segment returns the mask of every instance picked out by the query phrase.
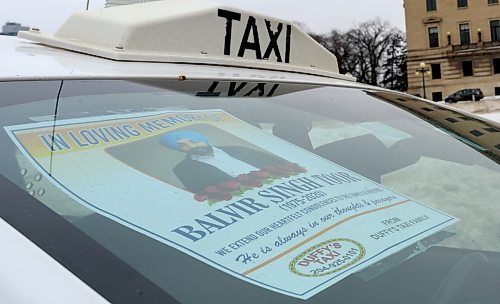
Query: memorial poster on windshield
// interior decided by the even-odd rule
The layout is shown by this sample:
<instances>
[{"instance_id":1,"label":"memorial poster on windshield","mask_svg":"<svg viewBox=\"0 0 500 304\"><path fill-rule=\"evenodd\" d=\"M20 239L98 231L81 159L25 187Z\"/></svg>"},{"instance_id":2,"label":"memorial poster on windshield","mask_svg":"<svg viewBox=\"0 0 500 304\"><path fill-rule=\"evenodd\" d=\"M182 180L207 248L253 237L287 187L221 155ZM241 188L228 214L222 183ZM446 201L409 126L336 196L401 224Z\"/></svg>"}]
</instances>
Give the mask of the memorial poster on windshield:
<instances>
[{"instance_id":1,"label":"memorial poster on windshield","mask_svg":"<svg viewBox=\"0 0 500 304\"><path fill-rule=\"evenodd\" d=\"M53 183L77 202L104 216L175 248L237 278L276 292L303 299L307 299L348 276L456 222L456 218L430 208L245 122L221 110L185 111L151 112L63 120L4 127L24 155Z\"/></svg>"}]
</instances>

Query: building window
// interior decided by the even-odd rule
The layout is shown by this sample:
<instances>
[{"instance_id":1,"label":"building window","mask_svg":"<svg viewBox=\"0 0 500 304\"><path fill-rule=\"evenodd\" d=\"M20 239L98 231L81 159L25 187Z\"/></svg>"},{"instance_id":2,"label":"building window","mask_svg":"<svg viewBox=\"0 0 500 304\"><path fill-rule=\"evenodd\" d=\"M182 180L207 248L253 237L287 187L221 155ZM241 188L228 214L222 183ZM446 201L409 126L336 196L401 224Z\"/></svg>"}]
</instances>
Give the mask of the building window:
<instances>
[{"instance_id":1,"label":"building window","mask_svg":"<svg viewBox=\"0 0 500 304\"><path fill-rule=\"evenodd\" d=\"M436 4L436 0L426 0L427 4L427 11L435 11L437 8Z\"/></svg>"},{"instance_id":2,"label":"building window","mask_svg":"<svg viewBox=\"0 0 500 304\"><path fill-rule=\"evenodd\" d=\"M430 27L429 29L428 27L429 41L429 47L432 48L439 47L439 40L438 31L437 27Z\"/></svg>"},{"instance_id":3,"label":"building window","mask_svg":"<svg viewBox=\"0 0 500 304\"><path fill-rule=\"evenodd\" d=\"M463 76L473 76L473 68L472 61L462 61L462 66Z\"/></svg>"},{"instance_id":4,"label":"building window","mask_svg":"<svg viewBox=\"0 0 500 304\"><path fill-rule=\"evenodd\" d=\"M436 102L438 101L442 101L443 100L442 96L442 92L432 92L432 100Z\"/></svg>"},{"instance_id":5,"label":"building window","mask_svg":"<svg viewBox=\"0 0 500 304\"><path fill-rule=\"evenodd\" d=\"M500 96L500 87L495 87L495 94L496 96Z\"/></svg>"},{"instance_id":6,"label":"building window","mask_svg":"<svg viewBox=\"0 0 500 304\"><path fill-rule=\"evenodd\" d=\"M468 5L467 0L457 0L457 4L459 8L467 7Z\"/></svg>"},{"instance_id":7,"label":"building window","mask_svg":"<svg viewBox=\"0 0 500 304\"><path fill-rule=\"evenodd\" d=\"M493 68L494 74L500 74L500 58L494 58L493 61Z\"/></svg>"},{"instance_id":8,"label":"building window","mask_svg":"<svg viewBox=\"0 0 500 304\"><path fill-rule=\"evenodd\" d=\"M440 64L431 64L432 79L441 79L441 69Z\"/></svg>"},{"instance_id":9,"label":"building window","mask_svg":"<svg viewBox=\"0 0 500 304\"><path fill-rule=\"evenodd\" d=\"M498 0L488 0L488 4L498 4Z\"/></svg>"},{"instance_id":10,"label":"building window","mask_svg":"<svg viewBox=\"0 0 500 304\"><path fill-rule=\"evenodd\" d=\"M500 20L494 20L490 21L491 40L492 41L500 41Z\"/></svg>"},{"instance_id":11,"label":"building window","mask_svg":"<svg viewBox=\"0 0 500 304\"><path fill-rule=\"evenodd\" d=\"M460 35L460 42L462 45L466 45L470 44L470 35L469 24L461 24L459 25Z\"/></svg>"}]
</instances>

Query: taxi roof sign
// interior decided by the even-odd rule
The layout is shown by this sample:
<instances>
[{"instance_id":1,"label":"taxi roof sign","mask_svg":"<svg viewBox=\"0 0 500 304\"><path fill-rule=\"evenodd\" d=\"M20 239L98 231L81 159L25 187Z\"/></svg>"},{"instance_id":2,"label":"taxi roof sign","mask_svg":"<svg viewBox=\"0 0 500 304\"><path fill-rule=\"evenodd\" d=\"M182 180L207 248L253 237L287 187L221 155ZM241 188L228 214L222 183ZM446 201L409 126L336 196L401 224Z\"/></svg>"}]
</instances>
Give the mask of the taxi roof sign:
<instances>
[{"instance_id":1,"label":"taxi roof sign","mask_svg":"<svg viewBox=\"0 0 500 304\"><path fill-rule=\"evenodd\" d=\"M304 73L354 81L353 77L339 74L336 57L296 26L286 21L198 0L169 0L128 5L76 13L71 16L55 34L46 34L34 29L24 32L19 32L18 36L47 45L120 61L161 62L207 64L257 68Z\"/></svg>"}]
</instances>

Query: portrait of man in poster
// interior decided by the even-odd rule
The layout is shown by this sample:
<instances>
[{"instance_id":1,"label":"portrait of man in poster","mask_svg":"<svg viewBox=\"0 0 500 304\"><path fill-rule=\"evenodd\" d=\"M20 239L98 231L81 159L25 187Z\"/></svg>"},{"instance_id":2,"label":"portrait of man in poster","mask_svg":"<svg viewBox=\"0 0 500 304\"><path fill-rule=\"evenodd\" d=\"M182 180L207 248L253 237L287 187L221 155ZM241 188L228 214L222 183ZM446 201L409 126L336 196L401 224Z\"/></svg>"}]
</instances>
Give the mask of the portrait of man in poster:
<instances>
[{"instance_id":1,"label":"portrait of man in poster","mask_svg":"<svg viewBox=\"0 0 500 304\"><path fill-rule=\"evenodd\" d=\"M173 171L188 191L199 193L207 187L223 182L229 181L243 174L258 171L268 166L285 165L287 161L274 155L243 146L215 146L210 144L209 138L200 132L182 130L167 133L159 138L159 143L166 147L186 154L184 159L173 168Z\"/></svg>"}]
</instances>

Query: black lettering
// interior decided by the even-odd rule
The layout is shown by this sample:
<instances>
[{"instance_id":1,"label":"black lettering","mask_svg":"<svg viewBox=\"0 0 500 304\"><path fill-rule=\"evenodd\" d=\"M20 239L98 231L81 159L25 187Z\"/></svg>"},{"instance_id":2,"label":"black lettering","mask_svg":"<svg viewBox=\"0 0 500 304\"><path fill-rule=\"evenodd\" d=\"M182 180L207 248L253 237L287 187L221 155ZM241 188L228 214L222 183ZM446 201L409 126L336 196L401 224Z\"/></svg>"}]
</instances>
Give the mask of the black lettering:
<instances>
[{"instance_id":1,"label":"black lettering","mask_svg":"<svg viewBox=\"0 0 500 304\"><path fill-rule=\"evenodd\" d=\"M229 87L228 96L233 96L237 94L240 91L246 86L247 82L244 82L240 83L238 87L236 87L236 82L231 82Z\"/></svg>"},{"instance_id":2,"label":"black lettering","mask_svg":"<svg viewBox=\"0 0 500 304\"><path fill-rule=\"evenodd\" d=\"M213 82L207 91L199 92L196 93L196 96L201 97L215 97L220 96L221 92L215 92L215 90L220 82L216 81L214 82Z\"/></svg>"},{"instance_id":3,"label":"black lettering","mask_svg":"<svg viewBox=\"0 0 500 304\"><path fill-rule=\"evenodd\" d=\"M276 90L279 86L279 84L274 84L273 86L267 95L267 97L272 97Z\"/></svg>"},{"instance_id":4,"label":"black lettering","mask_svg":"<svg viewBox=\"0 0 500 304\"><path fill-rule=\"evenodd\" d=\"M258 31L255 18L251 16L249 16L249 17L242 40L240 46L238 54L239 57L244 57L245 50L249 49L250 50L254 50L256 54L256 58L258 59L262 59L259 40ZM252 33L254 41L253 42L249 42L248 40L250 35L250 30Z\"/></svg>"},{"instance_id":5,"label":"black lettering","mask_svg":"<svg viewBox=\"0 0 500 304\"><path fill-rule=\"evenodd\" d=\"M226 30L224 44L224 55L230 55L231 42L232 30L232 22L233 20L240 21L241 19L241 14L239 13L229 11L221 9L219 9L218 12L218 17L222 17L226 19Z\"/></svg>"},{"instance_id":6,"label":"black lettering","mask_svg":"<svg viewBox=\"0 0 500 304\"><path fill-rule=\"evenodd\" d=\"M265 87L265 83L258 83L256 86L243 96L251 96L255 91L259 90L259 96L263 96L265 92L264 91Z\"/></svg>"},{"instance_id":7,"label":"black lettering","mask_svg":"<svg viewBox=\"0 0 500 304\"><path fill-rule=\"evenodd\" d=\"M291 25L287 25L286 38L285 56L285 63L289 63L290 62L290 58L291 40Z\"/></svg>"},{"instance_id":8,"label":"black lettering","mask_svg":"<svg viewBox=\"0 0 500 304\"><path fill-rule=\"evenodd\" d=\"M271 25L270 21L266 20L265 20L267 31L269 35L270 41L268 46L264 54L263 59L268 59L273 49L278 61L278 62L282 62L282 60L278 45L278 38L281 32L283 27L283 23L279 23L277 27L277 31L275 32L271 29Z\"/></svg>"}]
</instances>

